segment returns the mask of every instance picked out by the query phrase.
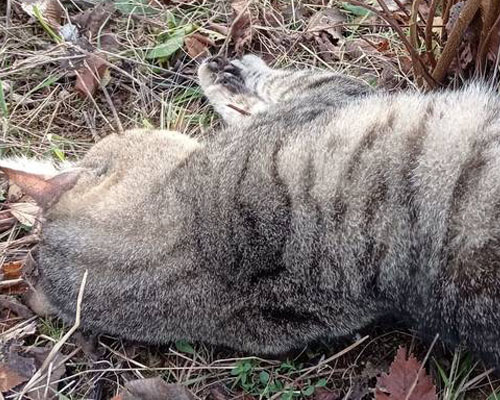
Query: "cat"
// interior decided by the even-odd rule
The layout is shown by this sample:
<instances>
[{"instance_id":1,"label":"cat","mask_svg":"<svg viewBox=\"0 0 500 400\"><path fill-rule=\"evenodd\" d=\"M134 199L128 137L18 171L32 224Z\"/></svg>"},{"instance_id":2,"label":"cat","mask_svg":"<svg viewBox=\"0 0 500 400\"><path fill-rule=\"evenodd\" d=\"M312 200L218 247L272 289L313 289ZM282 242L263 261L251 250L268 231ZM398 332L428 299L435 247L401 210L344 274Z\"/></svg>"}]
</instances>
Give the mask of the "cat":
<instances>
[{"instance_id":1,"label":"cat","mask_svg":"<svg viewBox=\"0 0 500 400\"><path fill-rule=\"evenodd\" d=\"M39 312L53 312L68 323L74 322L77 296L85 271L89 271L82 303L81 328L157 345L179 339L224 346L254 354L278 354L307 345L320 338L350 335L380 317L391 315L413 321L414 328L452 344L463 343L471 350L498 366L500 359L500 107L499 95L481 85L470 85L458 91L444 90L426 94L413 92L391 94L374 90L359 80L330 72L273 69L254 55L231 61L220 57L206 59L199 68L200 86L227 126L205 142L171 131L135 130L101 139L82 160L70 166L39 169L36 162L2 161L3 171L43 207L42 236L36 254L39 276L34 284L38 298L45 301Z\"/></svg>"}]
</instances>

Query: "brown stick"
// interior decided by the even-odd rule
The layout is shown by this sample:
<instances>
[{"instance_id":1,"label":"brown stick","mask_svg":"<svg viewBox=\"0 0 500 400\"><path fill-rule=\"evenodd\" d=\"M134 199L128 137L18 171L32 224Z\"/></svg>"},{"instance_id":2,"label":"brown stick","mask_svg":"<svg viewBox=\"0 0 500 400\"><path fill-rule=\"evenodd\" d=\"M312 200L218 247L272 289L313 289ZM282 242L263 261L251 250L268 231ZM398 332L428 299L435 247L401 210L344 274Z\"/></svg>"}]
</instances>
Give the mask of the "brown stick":
<instances>
[{"instance_id":1,"label":"brown stick","mask_svg":"<svg viewBox=\"0 0 500 400\"><path fill-rule=\"evenodd\" d=\"M226 106L233 109L241 114L245 116L248 116L252 115L251 113L232 104L226 104Z\"/></svg>"},{"instance_id":2,"label":"brown stick","mask_svg":"<svg viewBox=\"0 0 500 400\"><path fill-rule=\"evenodd\" d=\"M410 38L412 46L416 49L420 49L420 43L417 28L418 10L421 0L415 0L412 4L411 14L410 19ZM415 62L414 66L416 82L418 87L422 87L422 68L420 64L416 63Z\"/></svg>"},{"instance_id":3,"label":"brown stick","mask_svg":"<svg viewBox=\"0 0 500 400\"><path fill-rule=\"evenodd\" d=\"M429 15L426 23L425 32L425 42L427 54L429 55L432 64L435 68L436 62L432 47L433 28L435 27L433 25L436 9L439 4L441 0L432 0L432 2L429 11Z\"/></svg>"},{"instance_id":4,"label":"brown stick","mask_svg":"<svg viewBox=\"0 0 500 400\"><path fill-rule=\"evenodd\" d=\"M480 7L481 15L483 24L482 25L480 37L480 41L478 46L479 50L476 57L476 74L482 71L486 61L487 53L487 48L493 31L494 32L499 20L500 15L499 12L500 0L482 0Z\"/></svg>"},{"instance_id":5,"label":"brown stick","mask_svg":"<svg viewBox=\"0 0 500 400\"><path fill-rule=\"evenodd\" d=\"M422 0L414 0L413 4L412 2L412 7L410 19L410 37L412 44L414 48L418 49L420 46L417 29L418 9L420 5L421 1Z\"/></svg>"},{"instance_id":6,"label":"brown stick","mask_svg":"<svg viewBox=\"0 0 500 400\"><path fill-rule=\"evenodd\" d=\"M461 41L463 34L475 15L479 7L481 0L468 0L465 4L451 32L441 55L433 72L432 76L437 82L442 83L448 71L449 66L456 54L456 51Z\"/></svg>"},{"instance_id":7,"label":"brown stick","mask_svg":"<svg viewBox=\"0 0 500 400\"><path fill-rule=\"evenodd\" d=\"M444 10L442 14L442 18L443 24L441 32L441 37L444 38L446 37L446 26L449 19L450 11L452 6L454 2L453 0L447 0L443 7Z\"/></svg>"}]
</instances>

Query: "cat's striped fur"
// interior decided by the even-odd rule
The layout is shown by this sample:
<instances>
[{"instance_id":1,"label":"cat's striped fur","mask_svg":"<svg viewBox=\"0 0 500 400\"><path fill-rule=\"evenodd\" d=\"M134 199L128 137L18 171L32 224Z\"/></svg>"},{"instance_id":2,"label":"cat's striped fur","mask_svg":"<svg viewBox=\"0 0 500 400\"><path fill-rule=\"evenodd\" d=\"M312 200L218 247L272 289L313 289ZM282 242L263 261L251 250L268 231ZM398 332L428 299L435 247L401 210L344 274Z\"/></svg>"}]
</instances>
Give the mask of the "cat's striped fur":
<instances>
[{"instance_id":1,"label":"cat's striped fur","mask_svg":"<svg viewBox=\"0 0 500 400\"><path fill-rule=\"evenodd\" d=\"M46 212L38 258L40 273L39 287L62 318L71 322L83 270L90 270L83 304L82 327L131 339L157 343L178 339L207 342L256 353L276 353L304 345L317 338L350 334L377 318L389 314L413 320L416 327L454 343L463 342L472 350L500 362L500 102L497 94L480 86L427 94L412 93L392 94L373 92L355 80L327 73L275 71L251 56L230 64L220 59L206 61L199 70L202 88L229 125L204 145L177 133L143 131L105 138L92 149L77 166L84 168L77 184Z\"/></svg>"}]
</instances>

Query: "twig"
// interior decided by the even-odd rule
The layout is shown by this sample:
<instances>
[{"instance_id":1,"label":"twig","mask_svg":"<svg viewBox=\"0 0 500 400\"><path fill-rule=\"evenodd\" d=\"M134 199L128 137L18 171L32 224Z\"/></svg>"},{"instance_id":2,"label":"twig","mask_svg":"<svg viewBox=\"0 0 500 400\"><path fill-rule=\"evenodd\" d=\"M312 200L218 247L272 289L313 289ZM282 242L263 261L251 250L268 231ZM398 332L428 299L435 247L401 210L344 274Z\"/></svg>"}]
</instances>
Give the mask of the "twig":
<instances>
[{"instance_id":1,"label":"twig","mask_svg":"<svg viewBox=\"0 0 500 400\"><path fill-rule=\"evenodd\" d=\"M449 36L445 46L434 70L432 74L435 81L441 83L447 74L449 66L455 56L458 47L461 41L464 32L472 20L479 7L481 0L468 0L465 4Z\"/></svg>"},{"instance_id":2,"label":"twig","mask_svg":"<svg viewBox=\"0 0 500 400\"><path fill-rule=\"evenodd\" d=\"M432 0L432 2L429 10L429 14L426 22L424 39L427 53L429 58L435 68L436 62L434 55L432 47L433 25L435 14L437 7L442 0Z\"/></svg>"},{"instance_id":3,"label":"twig","mask_svg":"<svg viewBox=\"0 0 500 400\"><path fill-rule=\"evenodd\" d=\"M7 287L7 288L18 284L24 282L24 279L22 278L18 278L16 279L7 280L3 281L0 281L0 287Z\"/></svg>"},{"instance_id":4,"label":"twig","mask_svg":"<svg viewBox=\"0 0 500 400\"><path fill-rule=\"evenodd\" d=\"M420 5L421 1L422 0L414 0L413 4L412 2L412 7L409 28L410 26L410 37L414 48L419 48L420 46L417 29L418 9Z\"/></svg>"},{"instance_id":5,"label":"twig","mask_svg":"<svg viewBox=\"0 0 500 400\"><path fill-rule=\"evenodd\" d=\"M410 24L410 38L412 46L417 50L420 46L417 29L418 11L421 0L414 0L411 11ZM422 68L420 64L414 64L416 82L418 87L422 87Z\"/></svg>"},{"instance_id":6,"label":"twig","mask_svg":"<svg viewBox=\"0 0 500 400\"><path fill-rule=\"evenodd\" d=\"M98 142L101 138L99 134L97 132L95 128L95 125L90 118L90 117L87 111L83 111L83 115L86 122L87 126L91 132L92 138L95 142Z\"/></svg>"},{"instance_id":7,"label":"twig","mask_svg":"<svg viewBox=\"0 0 500 400\"><path fill-rule=\"evenodd\" d=\"M498 0L482 0L479 7L481 18L482 24L481 28L479 44L478 48L483 49L485 48L484 44L490 30L496 19L496 13L498 4ZM484 53L478 51L476 58L476 72L481 69L484 64Z\"/></svg>"},{"instance_id":8,"label":"twig","mask_svg":"<svg viewBox=\"0 0 500 400\"><path fill-rule=\"evenodd\" d=\"M453 0L447 0L445 4L443 6L442 18L443 24L441 31L441 37L444 38L447 36L446 33L446 26L449 20L450 12L452 6L454 2Z\"/></svg>"},{"instance_id":9,"label":"twig","mask_svg":"<svg viewBox=\"0 0 500 400\"><path fill-rule=\"evenodd\" d=\"M402 11L409 20L411 16L406 9L405 5L400 2L402 1L398 0L394 0L394 1L398 6L400 11ZM418 14L423 22L424 20L424 19L419 10L419 4L416 8L417 16ZM417 32L418 32L423 36L424 36L424 32L422 30L419 25L416 26ZM399 27L400 26L402 25L398 23ZM412 11L413 14L413 9ZM413 8L413 4L412 7Z\"/></svg>"},{"instance_id":10,"label":"twig","mask_svg":"<svg viewBox=\"0 0 500 400\"><path fill-rule=\"evenodd\" d=\"M8 29L10 28L11 16L11 10L12 12L11 4L11 0L7 0L6 7L6 29ZM6 34L5 41L7 41L7 36Z\"/></svg>"},{"instance_id":11,"label":"twig","mask_svg":"<svg viewBox=\"0 0 500 400\"><path fill-rule=\"evenodd\" d=\"M317 370L321 366L329 363L339 358L345 354L349 352L364 342L370 337L367 335L339 352L311 367L305 369L305 372L298 377L291 383L285 386L283 390L273 395L269 400L274 400L281 396L284 391L296 385L296 383L308 376L312 371Z\"/></svg>"},{"instance_id":12,"label":"twig","mask_svg":"<svg viewBox=\"0 0 500 400\"><path fill-rule=\"evenodd\" d=\"M124 130L115 107L106 87L101 83L100 86L102 91L111 110L117 126L119 134L123 134Z\"/></svg>"},{"instance_id":13,"label":"twig","mask_svg":"<svg viewBox=\"0 0 500 400\"><path fill-rule=\"evenodd\" d=\"M232 104L226 104L226 106L236 111L245 116L249 116L252 115L251 113Z\"/></svg>"},{"instance_id":14,"label":"twig","mask_svg":"<svg viewBox=\"0 0 500 400\"><path fill-rule=\"evenodd\" d=\"M232 33L235 25L243 16L247 11L254 0L248 0L244 7L242 9L238 14L231 24L229 28L228 34L225 39L218 53L217 52L217 56L222 56L222 52L227 52L227 47L232 37Z\"/></svg>"},{"instance_id":15,"label":"twig","mask_svg":"<svg viewBox=\"0 0 500 400\"><path fill-rule=\"evenodd\" d=\"M480 71L483 66L487 56L487 52L486 50L490 41L492 34L497 32L497 29L500 22L500 14L499 14L493 24L489 28L487 33L483 41L482 37L480 42L479 49L476 62L476 72ZM482 34L485 29L485 26L482 27ZM500 11L497 8L495 11L496 12Z\"/></svg>"},{"instance_id":16,"label":"twig","mask_svg":"<svg viewBox=\"0 0 500 400\"><path fill-rule=\"evenodd\" d=\"M439 334L436 334L424 358L417 372L417 375L404 400L409 400L418 382L418 380L423 369L429 357L431 352L437 341L439 337Z\"/></svg>"},{"instance_id":17,"label":"twig","mask_svg":"<svg viewBox=\"0 0 500 400\"><path fill-rule=\"evenodd\" d=\"M81 305L83 300L83 296L88 274L88 270L85 270L80 286L77 299L75 320L74 324L68 331L61 339L58 343L56 343L47 356L41 366L38 370L28 382L24 387L18 398L18 400L22 399L33 385L38 381L57 354L62 347L75 331L79 328L80 324L81 314Z\"/></svg>"},{"instance_id":18,"label":"twig","mask_svg":"<svg viewBox=\"0 0 500 400\"><path fill-rule=\"evenodd\" d=\"M414 65L418 62L422 67L422 75L429 87L433 88L436 86L436 82L427 70L420 56L414 47L410 44L401 28L394 21L390 16L390 12L385 4L382 0L376 0L382 8L384 12L381 12L377 9L360 1L356 0L345 0L349 3L356 6L362 7L371 11L379 16L387 22L391 27L398 35L401 41L406 48L410 55L412 59Z\"/></svg>"},{"instance_id":19,"label":"twig","mask_svg":"<svg viewBox=\"0 0 500 400\"><path fill-rule=\"evenodd\" d=\"M461 392L463 393L468 390L472 388L472 386L479 382L484 378L492 373L497 369L495 368L491 368L473 378L462 386L461 388Z\"/></svg>"}]
</instances>

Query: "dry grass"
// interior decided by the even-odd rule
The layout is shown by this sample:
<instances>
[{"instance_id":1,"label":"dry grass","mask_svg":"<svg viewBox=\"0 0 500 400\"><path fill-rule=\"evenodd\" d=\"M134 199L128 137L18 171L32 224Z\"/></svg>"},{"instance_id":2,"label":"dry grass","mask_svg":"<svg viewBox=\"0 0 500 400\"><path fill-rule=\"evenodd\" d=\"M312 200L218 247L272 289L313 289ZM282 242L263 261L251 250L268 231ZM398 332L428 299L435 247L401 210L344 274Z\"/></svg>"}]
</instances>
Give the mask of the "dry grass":
<instances>
[{"instance_id":1,"label":"dry grass","mask_svg":"<svg viewBox=\"0 0 500 400\"><path fill-rule=\"evenodd\" d=\"M0 94L1 133L0 155L12 154L63 159L79 158L97 141L111 133L134 127L156 127L177 130L202 137L213 134L220 123L200 94L195 75L197 63L183 48L166 60L147 59L148 50L154 47L167 29L168 21L175 21L176 27L194 26L197 31L213 38L212 54L222 51L233 54L232 44L227 41L222 28L230 26L232 11L228 2L215 0L169 1L149 1L148 15L115 13L106 26L106 32L113 32L120 45L114 50L98 50L109 62L110 82L90 99L83 99L74 91L75 67L86 53L75 45L55 43L39 23L21 10L18 0L10 0L0 5L0 78L4 92ZM59 399L109 399L129 380L160 375L168 382L185 384L198 398L226 399L279 398L356 399L371 398L376 374L388 367L399 345L406 345L422 359L429 348L408 331L389 331L384 324L365 330L369 337L347 338L330 343L319 343L299 353L276 360L249 357L226 350L180 342L160 348L124 342L103 336L96 341L74 337L62 345L66 373L58 380L57 393ZM404 62L406 51L397 34L380 20L380 29L374 30L374 21L350 14L344 26L345 47L338 47L333 57L310 36L304 34L311 16L328 6L327 1L315 0L297 2L256 0L249 6L258 18L254 23L254 37L250 49L274 65L327 68L358 76L375 86L383 86L391 90L416 86L413 73ZM442 399L495 399L491 395L498 386L493 375L460 351L450 354L438 343L433 349L427 366L435 377ZM14 222L0 233L0 264L24 259L37 240L37 234ZM32 347L54 346L69 329L56 320L35 319L36 333L27 337L27 343ZM0 325L4 335L24 329L30 321L4 311ZM63 2L70 16L93 6L97 1L71 0ZM34 386L48 389L46 373ZM376 45L384 45L384 53L369 50ZM18 398L19 392L10 392L5 398ZM4 293L10 286L3 281L0 288ZM355 51L347 45L359 44ZM308 394L315 385L315 393Z\"/></svg>"}]
</instances>

